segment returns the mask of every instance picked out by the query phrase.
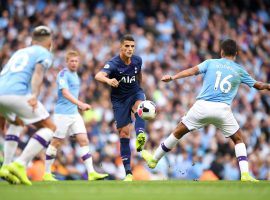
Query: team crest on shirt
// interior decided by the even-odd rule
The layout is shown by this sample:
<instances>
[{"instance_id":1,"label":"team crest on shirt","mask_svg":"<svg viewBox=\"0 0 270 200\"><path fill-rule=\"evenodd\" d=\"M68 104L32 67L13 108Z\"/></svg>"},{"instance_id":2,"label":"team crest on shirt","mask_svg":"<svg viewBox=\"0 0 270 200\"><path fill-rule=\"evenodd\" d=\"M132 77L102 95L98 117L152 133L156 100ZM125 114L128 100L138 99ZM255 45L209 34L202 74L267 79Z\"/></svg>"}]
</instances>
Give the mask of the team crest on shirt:
<instances>
[{"instance_id":1,"label":"team crest on shirt","mask_svg":"<svg viewBox=\"0 0 270 200\"><path fill-rule=\"evenodd\" d=\"M104 67L104 69L109 69L110 67L109 63L108 65L107 63Z\"/></svg>"},{"instance_id":2,"label":"team crest on shirt","mask_svg":"<svg viewBox=\"0 0 270 200\"><path fill-rule=\"evenodd\" d=\"M65 86L65 80L64 79L60 79L59 82L59 84L63 86L64 84Z\"/></svg>"},{"instance_id":3,"label":"team crest on shirt","mask_svg":"<svg viewBox=\"0 0 270 200\"><path fill-rule=\"evenodd\" d=\"M43 66L44 64L45 68L49 68L52 64L52 60L48 59L45 59L43 62Z\"/></svg>"}]
</instances>

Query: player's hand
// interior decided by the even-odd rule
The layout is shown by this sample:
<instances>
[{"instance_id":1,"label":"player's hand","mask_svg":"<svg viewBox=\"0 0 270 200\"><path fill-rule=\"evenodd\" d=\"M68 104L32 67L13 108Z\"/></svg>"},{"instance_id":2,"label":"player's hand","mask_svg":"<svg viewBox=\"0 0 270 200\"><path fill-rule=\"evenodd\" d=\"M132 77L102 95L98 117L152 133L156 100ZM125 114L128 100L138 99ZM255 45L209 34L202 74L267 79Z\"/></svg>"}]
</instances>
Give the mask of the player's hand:
<instances>
[{"instance_id":1,"label":"player's hand","mask_svg":"<svg viewBox=\"0 0 270 200\"><path fill-rule=\"evenodd\" d=\"M38 101L36 97L37 96L30 96L32 97L28 100L28 104L33 108L33 112L34 112L38 105Z\"/></svg>"},{"instance_id":2,"label":"player's hand","mask_svg":"<svg viewBox=\"0 0 270 200\"><path fill-rule=\"evenodd\" d=\"M173 80L172 76L168 75L164 75L161 79L161 81L165 82L169 82Z\"/></svg>"},{"instance_id":3,"label":"player's hand","mask_svg":"<svg viewBox=\"0 0 270 200\"><path fill-rule=\"evenodd\" d=\"M114 78L112 79L108 79L107 84L113 87L118 87L119 86L119 82Z\"/></svg>"},{"instance_id":4,"label":"player's hand","mask_svg":"<svg viewBox=\"0 0 270 200\"><path fill-rule=\"evenodd\" d=\"M79 102L78 104L78 108L83 111L85 111L91 109L92 109L91 105L87 104L88 103Z\"/></svg>"}]
</instances>

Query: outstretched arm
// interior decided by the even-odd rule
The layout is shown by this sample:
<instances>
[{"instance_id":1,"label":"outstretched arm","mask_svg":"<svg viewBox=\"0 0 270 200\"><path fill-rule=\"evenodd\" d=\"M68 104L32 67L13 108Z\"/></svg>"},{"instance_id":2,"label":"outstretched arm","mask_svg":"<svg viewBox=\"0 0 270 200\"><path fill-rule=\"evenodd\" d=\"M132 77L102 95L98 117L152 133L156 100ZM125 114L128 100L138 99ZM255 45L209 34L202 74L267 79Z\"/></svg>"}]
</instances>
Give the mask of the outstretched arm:
<instances>
[{"instance_id":1,"label":"outstretched arm","mask_svg":"<svg viewBox=\"0 0 270 200\"><path fill-rule=\"evenodd\" d=\"M115 78L111 79L107 77L109 75L105 72L101 71L99 72L95 75L95 79L98 81L105 83L113 87L118 87L119 83Z\"/></svg>"},{"instance_id":2,"label":"outstretched arm","mask_svg":"<svg viewBox=\"0 0 270 200\"><path fill-rule=\"evenodd\" d=\"M266 90L264 89L270 90L270 84L257 81L254 85L253 87L258 90Z\"/></svg>"},{"instance_id":3,"label":"outstretched arm","mask_svg":"<svg viewBox=\"0 0 270 200\"><path fill-rule=\"evenodd\" d=\"M195 75L199 73L199 69L198 66L196 66L191 68L190 68L182 71L178 73L177 74L172 76L168 75L164 75L161 80L162 81L166 82L170 82L170 81L178 79L187 77Z\"/></svg>"}]
</instances>

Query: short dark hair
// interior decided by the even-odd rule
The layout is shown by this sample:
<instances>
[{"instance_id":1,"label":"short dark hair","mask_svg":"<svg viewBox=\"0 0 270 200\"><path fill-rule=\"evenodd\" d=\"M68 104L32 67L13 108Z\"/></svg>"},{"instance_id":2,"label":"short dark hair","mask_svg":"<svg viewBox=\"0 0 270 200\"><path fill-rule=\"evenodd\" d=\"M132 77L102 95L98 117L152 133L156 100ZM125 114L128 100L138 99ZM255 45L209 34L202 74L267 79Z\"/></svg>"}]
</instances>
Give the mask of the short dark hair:
<instances>
[{"instance_id":1,"label":"short dark hair","mask_svg":"<svg viewBox=\"0 0 270 200\"><path fill-rule=\"evenodd\" d=\"M35 27L32 34L32 39L38 41L42 41L47 38L51 36L51 32L50 28L49 28L46 26L37 26L39 27Z\"/></svg>"},{"instance_id":2,"label":"short dark hair","mask_svg":"<svg viewBox=\"0 0 270 200\"><path fill-rule=\"evenodd\" d=\"M236 55L238 50L237 45L235 41L231 39L225 39L227 40L223 40L221 43L221 50L223 50L225 56L234 56Z\"/></svg>"},{"instance_id":3,"label":"short dark hair","mask_svg":"<svg viewBox=\"0 0 270 200\"><path fill-rule=\"evenodd\" d=\"M132 35L131 34L127 34L123 36L120 41L121 43L121 44L125 41L135 41Z\"/></svg>"}]
</instances>

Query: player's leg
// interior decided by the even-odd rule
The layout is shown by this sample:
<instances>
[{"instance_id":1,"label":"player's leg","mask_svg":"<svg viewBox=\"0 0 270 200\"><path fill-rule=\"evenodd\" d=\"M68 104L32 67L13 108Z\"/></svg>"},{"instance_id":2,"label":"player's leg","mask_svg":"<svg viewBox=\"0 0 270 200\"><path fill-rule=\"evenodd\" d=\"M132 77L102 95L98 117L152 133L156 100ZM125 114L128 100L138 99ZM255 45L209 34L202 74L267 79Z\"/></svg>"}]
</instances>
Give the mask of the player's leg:
<instances>
[{"instance_id":1,"label":"player's leg","mask_svg":"<svg viewBox=\"0 0 270 200\"><path fill-rule=\"evenodd\" d=\"M23 126L21 125L10 124L8 129L6 133L4 145L4 159L3 164L0 170L0 178L7 180L9 183L16 184L20 183L19 179L8 171L8 169L7 165L8 165L12 162L18 145L19 137L19 136L23 129Z\"/></svg>"},{"instance_id":2,"label":"player's leg","mask_svg":"<svg viewBox=\"0 0 270 200\"><path fill-rule=\"evenodd\" d=\"M185 134L189 132L189 130L181 121L170 135L171 136L167 137L163 143L161 143L152 156L148 151L144 150L142 152L142 157L146 160L149 167L151 168L155 168L159 160L175 146L178 142Z\"/></svg>"},{"instance_id":3,"label":"player's leg","mask_svg":"<svg viewBox=\"0 0 270 200\"><path fill-rule=\"evenodd\" d=\"M3 165L0 170L0 177L5 180L12 184L19 184L20 180L8 170L8 164L10 163L14 156L18 143L18 137L20 130L16 129L15 126L23 126L23 124L21 120L17 117L15 113L11 112L9 108L6 104L6 102L9 102L9 99L6 99L6 97L1 97L0 102L0 118L1 128L4 132L5 130L6 120L14 123L14 126L10 126L10 127L6 136L6 140L4 144L4 161Z\"/></svg>"},{"instance_id":4,"label":"player's leg","mask_svg":"<svg viewBox=\"0 0 270 200\"><path fill-rule=\"evenodd\" d=\"M226 106L228 107L226 107L220 109L224 109L219 112L221 123L216 126L220 129L221 129L225 137L230 137L234 143L235 145L235 153L238 161L241 174L241 180L246 181L258 181L249 175L249 171L246 147L243 141L240 128L230 108L227 108L230 106Z\"/></svg>"},{"instance_id":5,"label":"player's leg","mask_svg":"<svg viewBox=\"0 0 270 200\"><path fill-rule=\"evenodd\" d=\"M238 131L234 134L230 136L235 145L235 151L236 157L238 161L241 174L241 181L251 181L255 182L259 181L255 179L249 174L249 169L247 156L247 152L246 147L243 141L240 129L238 129Z\"/></svg>"},{"instance_id":6,"label":"player's leg","mask_svg":"<svg viewBox=\"0 0 270 200\"><path fill-rule=\"evenodd\" d=\"M176 145L181 138L187 133L193 130L198 129L204 126L206 124L201 122L205 115L203 111L203 107L205 106L200 103L202 102L197 101L183 118L182 120L173 131L170 135L171 136L167 137L163 143L161 143L154 153L154 155L151 155L148 151L144 150L142 152L142 157L146 160L149 167L151 168L155 168L159 160Z\"/></svg>"},{"instance_id":7,"label":"player's leg","mask_svg":"<svg viewBox=\"0 0 270 200\"><path fill-rule=\"evenodd\" d=\"M13 122L15 121L16 117L22 120L23 124L34 124L39 129L33 138L31 138L21 155L16 161L8 165L8 170L13 174L18 177L23 184L32 185L28 178L26 174L26 166L31 159L38 153L39 153L42 148L47 145L48 141L50 141L52 134L55 129L55 126L49 118L49 114L42 104L39 101L37 107L33 113L33 108L29 105L28 101L32 96L26 96L8 95L6 96L1 96L0 102L1 104L1 112L3 115L3 109L5 110L4 114L5 118Z\"/></svg>"},{"instance_id":8,"label":"player's leg","mask_svg":"<svg viewBox=\"0 0 270 200\"><path fill-rule=\"evenodd\" d=\"M131 164L131 157L130 140L130 133L129 128L130 130L130 124L128 124L123 127L119 128L118 129L120 140L120 150L122 161L125 169L126 175L126 179L125 177L124 181L132 181L133 177L132 175Z\"/></svg>"},{"instance_id":9,"label":"player's leg","mask_svg":"<svg viewBox=\"0 0 270 200\"><path fill-rule=\"evenodd\" d=\"M64 139L60 138L53 137L46 151L45 169L45 174L43 176L43 181L57 181L57 180L51 172L51 167L55 160L57 153L57 151L61 146L63 142L63 140Z\"/></svg>"},{"instance_id":10,"label":"player's leg","mask_svg":"<svg viewBox=\"0 0 270 200\"><path fill-rule=\"evenodd\" d=\"M135 122L136 140L136 149L138 152L142 151L143 148L146 141L145 123L145 121L140 117L139 116L137 112L137 109L139 105L142 101L143 100L136 100L135 104L133 105L132 110L134 114L135 118Z\"/></svg>"},{"instance_id":11,"label":"player's leg","mask_svg":"<svg viewBox=\"0 0 270 200\"><path fill-rule=\"evenodd\" d=\"M23 151L19 158L17 158L15 162L11 163L8 167L9 167L9 171L18 177L22 183L27 185L31 185L31 183L27 176L26 172L26 168L28 164L43 148L47 148L48 144L51 139L56 128L54 124L50 118L45 118L47 119L34 123L34 124L38 129L38 130L35 134L30 140Z\"/></svg>"},{"instance_id":12,"label":"player's leg","mask_svg":"<svg viewBox=\"0 0 270 200\"><path fill-rule=\"evenodd\" d=\"M56 129L56 128L53 122L50 118L48 118L35 123L34 122L35 128L36 126L38 130L32 137L29 141L22 153L21 155L16 161L20 163L26 167L31 160L43 149L48 147L48 145L51 140L53 136L53 134Z\"/></svg>"},{"instance_id":13,"label":"player's leg","mask_svg":"<svg viewBox=\"0 0 270 200\"><path fill-rule=\"evenodd\" d=\"M14 122L18 118L25 124L33 124L38 130L29 141L27 145L21 155L17 160L23 165L26 166L31 159L36 155L45 147L47 147L48 143L51 139L54 131L55 131L55 126L51 119L49 118L49 114L43 105L39 101L37 107L33 113L33 108L29 105L28 101L32 96L19 96L13 95L11 96L2 96L2 101L8 111L10 111L10 115L9 119ZM13 112L14 116L11 115Z\"/></svg>"},{"instance_id":14,"label":"player's leg","mask_svg":"<svg viewBox=\"0 0 270 200\"><path fill-rule=\"evenodd\" d=\"M23 131L24 127L19 125L10 124L8 128L5 136L4 149L4 159L3 166L10 164L13 160L15 153L16 152L19 140L20 133Z\"/></svg>"},{"instance_id":15,"label":"player's leg","mask_svg":"<svg viewBox=\"0 0 270 200\"><path fill-rule=\"evenodd\" d=\"M123 164L125 169L126 175L125 181L132 181L133 176L132 178L131 162L131 158L130 139L130 125L132 121L131 118L132 103L132 99L128 99L124 102L119 103L113 103L114 118L115 118L117 130L118 130L120 141L120 152Z\"/></svg>"},{"instance_id":16,"label":"player's leg","mask_svg":"<svg viewBox=\"0 0 270 200\"><path fill-rule=\"evenodd\" d=\"M93 165L92 155L90 154L89 141L86 133L78 133L80 134L76 134L76 140L78 143L80 147L79 151L79 155L83 161L86 167L88 174L88 180L91 181L103 179L107 177L108 175L109 174L105 174L97 173L94 168Z\"/></svg>"},{"instance_id":17,"label":"player's leg","mask_svg":"<svg viewBox=\"0 0 270 200\"><path fill-rule=\"evenodd\" d=\"M108 174L104 174L98 173L94 170L92 157L90 153L89 142L86 129L84 123L83 119L82 118L80 114L76 115L75 119L70 128L71 135L75 135L77 141L80 147L79 151L79 155L83 161L86 167L88 174L88 180L91 181L102 179L103 179L108 176Z\"/></svg>"},{"instance_id":18,"label":"player's leg","mask_svg":"<svg viewBox=\"0 0 270 200\"><path fill-rule=\"evenodd\" d=\"M19 140L19 136L21 132L22 132L24 128L24 124L22 120L17 117L16 116L15 121L11 122L10 123L5 135L4 150L4 159L3 166L10 164L13 160L15 153L16 152Z\"/></svg>"},{"instance_id":19,"label":"player's leg","mask_svg":"<svg viewBox=\"0 0 270 200\"><path fill-rule=\"evenodd\" d=\"M63 115L55 114L53 118L55 124L57 125L56 130L53 135L53 137L46 151L45 170L45 172L43 176L43 180L46 181L57 181L51 171L51 167L53 164L55 160L57 153L58 150L61 146L65 137L68 135L68 131L73 122L74 119L71 117L67 115Z\"/></svg>"}]
</instances>

